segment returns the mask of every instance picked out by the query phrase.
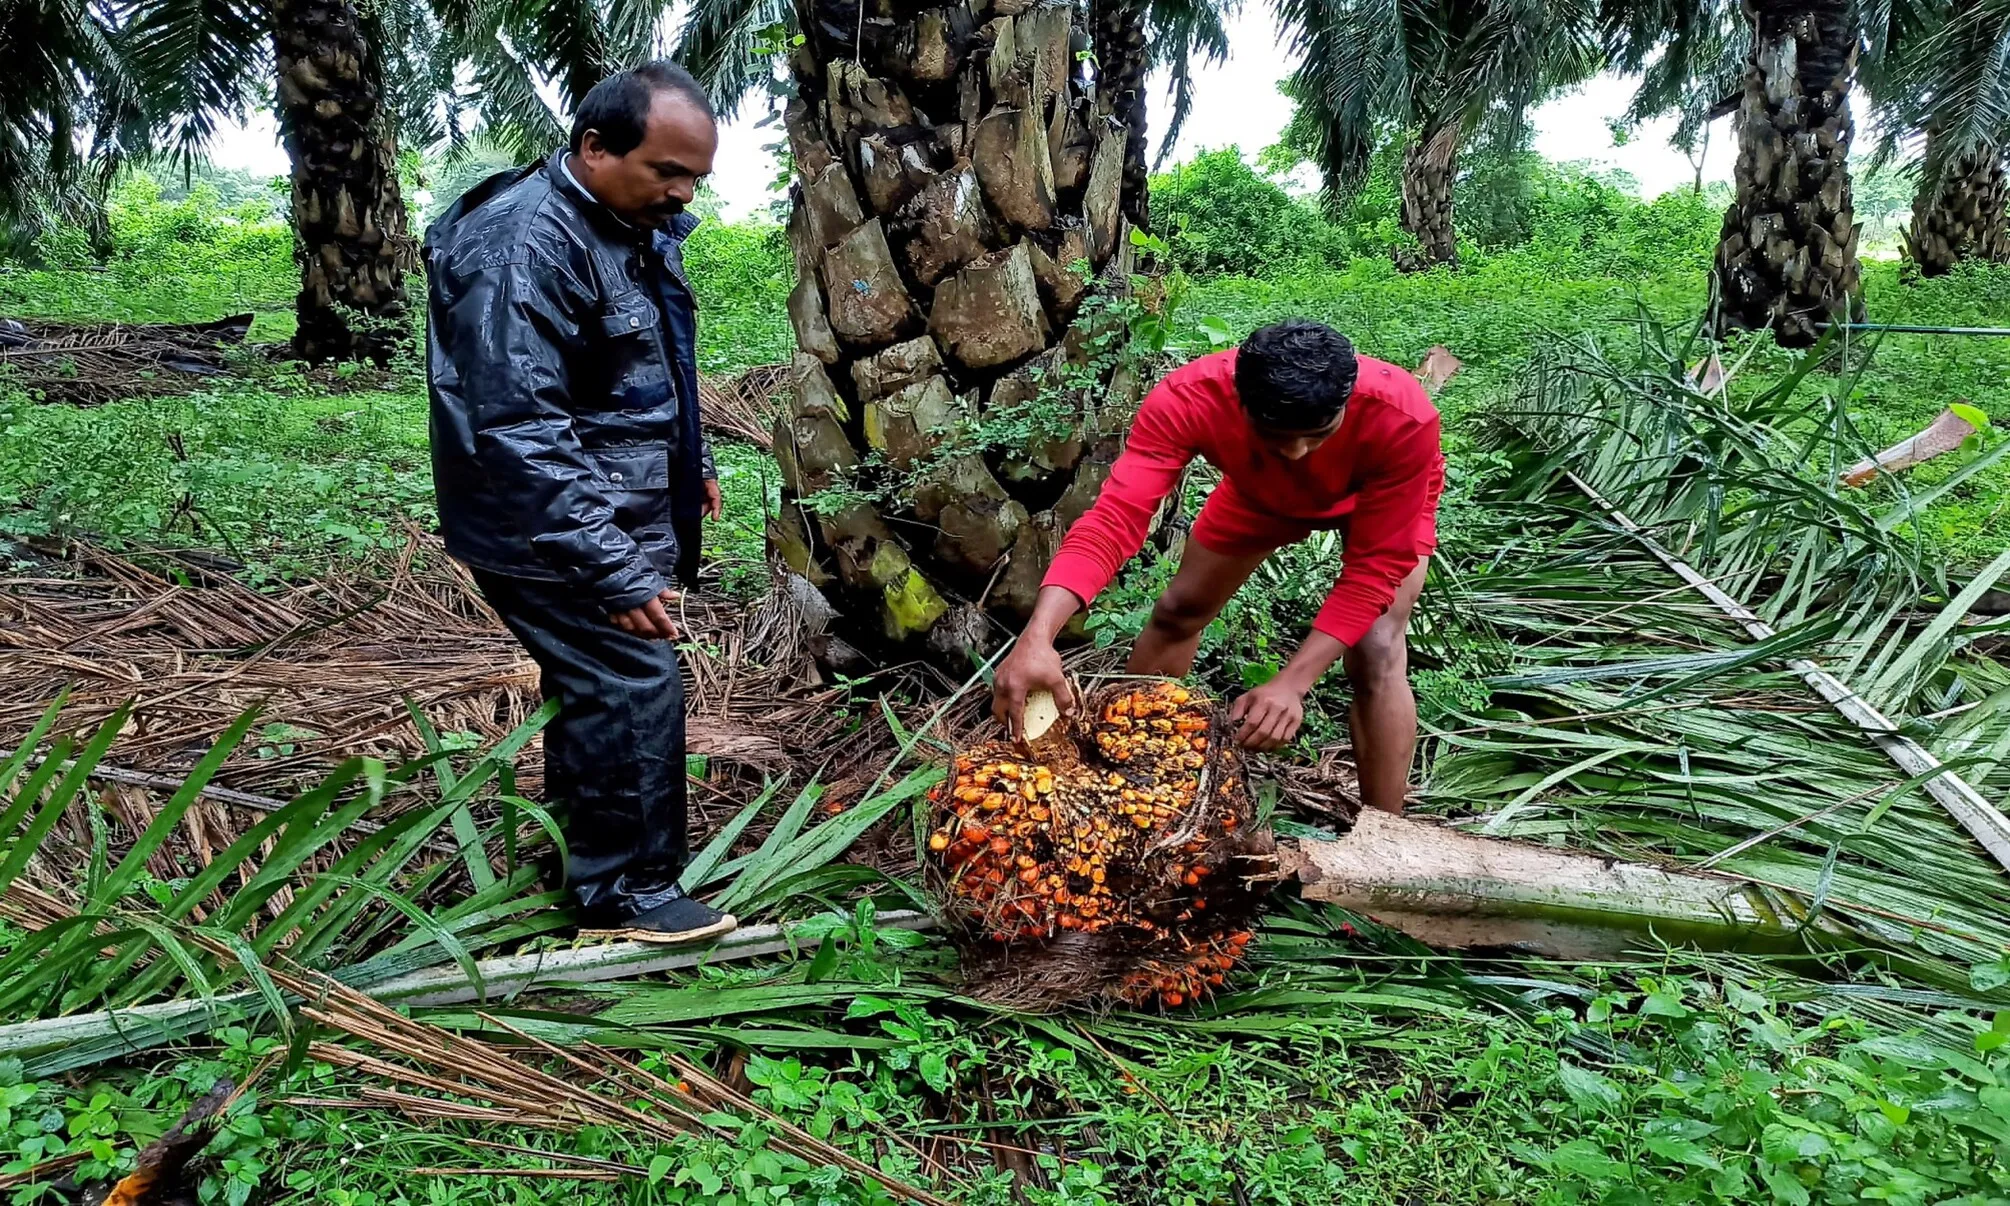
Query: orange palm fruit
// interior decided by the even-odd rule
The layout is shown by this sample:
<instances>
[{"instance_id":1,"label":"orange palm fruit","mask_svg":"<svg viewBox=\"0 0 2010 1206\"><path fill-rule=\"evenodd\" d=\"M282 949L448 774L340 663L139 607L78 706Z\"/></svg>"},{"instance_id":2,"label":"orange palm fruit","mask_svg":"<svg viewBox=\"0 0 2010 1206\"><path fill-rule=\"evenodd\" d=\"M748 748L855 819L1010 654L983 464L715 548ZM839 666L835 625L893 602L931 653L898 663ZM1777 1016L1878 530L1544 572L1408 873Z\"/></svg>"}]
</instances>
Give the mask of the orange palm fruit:
<instances>
[{"instance_id":1,"label":"orange palm fruit","mask_svg":"<svg viewBox=\"0 0 2010 1206\"><path fill-rule=\"evenodd\" d=\"M939 852L946 850L950 843L950 837L946 832L936 831L929 839L929 850Z\"/></svg>"}]
</instances>

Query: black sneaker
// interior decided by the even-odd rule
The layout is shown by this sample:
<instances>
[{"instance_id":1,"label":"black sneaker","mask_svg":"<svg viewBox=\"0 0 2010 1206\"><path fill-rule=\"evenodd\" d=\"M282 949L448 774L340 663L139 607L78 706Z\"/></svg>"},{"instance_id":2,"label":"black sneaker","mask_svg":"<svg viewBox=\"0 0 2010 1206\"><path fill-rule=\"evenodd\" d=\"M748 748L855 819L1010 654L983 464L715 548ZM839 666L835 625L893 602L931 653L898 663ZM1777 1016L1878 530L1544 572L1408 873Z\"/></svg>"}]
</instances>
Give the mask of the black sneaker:
<instances>
[{"instance_id":1,"label":"black sneaker","mask_svg":"<svg viewBox=\"0 0 2010 1206\"><path fill-rule=\"evenodd\" d=\"M737 929L737 919L683 894L679 889L671 888L667 898L639 915L599 928L582 928L581 937L596 937L668 945L699 941L724 935Z\"/></svg>"}]
</instances>

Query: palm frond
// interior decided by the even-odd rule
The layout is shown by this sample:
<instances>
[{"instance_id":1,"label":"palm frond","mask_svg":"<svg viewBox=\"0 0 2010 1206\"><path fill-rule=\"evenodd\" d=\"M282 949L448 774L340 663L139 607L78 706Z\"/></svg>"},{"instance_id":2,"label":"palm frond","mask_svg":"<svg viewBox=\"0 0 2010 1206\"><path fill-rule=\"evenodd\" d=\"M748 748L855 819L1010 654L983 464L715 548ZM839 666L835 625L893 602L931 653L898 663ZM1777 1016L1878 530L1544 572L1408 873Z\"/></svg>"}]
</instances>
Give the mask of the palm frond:
<instances>
[{"instance_id":1,"label":"palm frond","mask_svg":"<svg viewBox=\"0 0 2010 1206\"><path fill-rule=\"evenodd\" d=\"M125 57L163 129L170 152L186 163L203 153L222 121L241 117L251 96L271 78L270 16L266 6L247 0L122 0L118 34L125 48Z\"/></svg>"},{"instance_id":2,"label":"palm frond","mask_svg":"<svg viewBox=\"0 0 2010 1206\"><path fill-rule=\"evenodd\" d=\"M1147 70L1167 70L1169 110L1156 164L1162 166L1175 147L1191 111L1194 97L1192 70L1196 64L1218 64L1226 61L1230 50L1225 20L1240 11L1240 0L1159 0L1146 6Z\"/></svg>"},{"instance_id":3,"label":"palm frond","mask_svg":"<svg viewBox=\"0 0 2010 1206\"><path fill-rule=\"evenodd\" d=\"M756 93L766 91L777 67L773 54L763 52L773 44L765 32L779 27L788 34L796 32L796 11L790 0L697 0L691 7L677 35L673 57L690 71L705 87L722 116L730 118Z\"/></svg>"}]
</instances>

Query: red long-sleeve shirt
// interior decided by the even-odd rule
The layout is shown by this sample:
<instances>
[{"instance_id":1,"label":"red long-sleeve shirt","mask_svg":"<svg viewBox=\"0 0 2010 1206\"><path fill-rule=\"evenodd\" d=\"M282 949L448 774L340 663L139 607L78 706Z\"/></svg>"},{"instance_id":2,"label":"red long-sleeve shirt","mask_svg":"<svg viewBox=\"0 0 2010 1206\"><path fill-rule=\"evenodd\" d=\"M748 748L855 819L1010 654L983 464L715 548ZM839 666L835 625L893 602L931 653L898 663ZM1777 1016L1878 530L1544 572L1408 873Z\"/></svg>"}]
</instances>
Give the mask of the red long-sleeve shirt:
<instances>
[{"instance_id":1,"label":"red long-sleeve shirt","mask_svg":"<svg viewBox=\"0 0 2010 1206\"><path fill-rule=\"evenodd\" d=\"M1397 588L1427 552L1442 475L1439 415L1416 378L1399 367L1365 356L1359 358L1359 377L1337 432L1303 460L1293 461L1259 447L1234 388L1234 348L1193 361L1165 378L1143 402L1127 441L1095 503L1068 531L1043 581L1091 602L1142 547L1154 512L1196 455L1219 469L1241 498L1289 524L1315 528L1345 527L1343 569L1312 627L1352 647L1392 603Z\"/></svg>"}]
</instances>

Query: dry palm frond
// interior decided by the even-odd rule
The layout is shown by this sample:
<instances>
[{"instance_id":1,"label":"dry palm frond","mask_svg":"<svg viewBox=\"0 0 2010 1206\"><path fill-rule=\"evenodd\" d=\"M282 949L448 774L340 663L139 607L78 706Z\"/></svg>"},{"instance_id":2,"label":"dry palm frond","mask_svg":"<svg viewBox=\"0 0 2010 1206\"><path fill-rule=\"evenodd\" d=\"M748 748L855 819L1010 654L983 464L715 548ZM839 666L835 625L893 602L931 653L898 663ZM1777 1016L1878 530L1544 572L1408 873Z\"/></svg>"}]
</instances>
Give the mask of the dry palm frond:
<instances>
[{"instance_id":1,"label":"dry palm frond","mask_svg":"<svg viewBox=\"0 0 2010 1206\"><path fill-rule=\"evenodd\" d=\"M373 1074L461 1097L474 1097L561 1129L600 1125L665 1142L691 1135L735 1135L709 1116L723 1110L757 1121L772 1131L771 1145L810 1164L832 1166L877 1183L898 1199L933 1206L949 1206L945 1198L897 1179L794 1126L689 1061L668 1052L662 1058L681 1080L672 1083L607 1050L590 1045L564 1050L484 1014L483 1022L512 1034L547 1059L587 1079L583 1084L539 1067L495 1045L405 1015L330 978L299 969L271 969L273 982L307 1002L300 1010L304 1017L396 1056L417 1068L379 1060L327 1044L316 1046L316 1056Z\"/></svg>"},{"instance_id":2,"label":"dry palm frond","mask_svg":"<svg viewBox=\"0 0 2010 1206\"><path fill-rule=\"evenodd\" d=\"M80 324L0 319L0 375L49 402L95 405L123 398L187 392L228 371L228 351L244 342L254 316L242 314L212 322L156 325Z\"/></svg>"},{"instance_id":3,"label":"dry palm frond","mask_svg":"<svg viewBox=\"0 0 2010 1206\"><path fill-rule=\"evenodd\" d=\"M778 398L788 387L788 365L763 365L754 367L723 381L708 379L700 383L701 412L707 428L719 434L768 449L772 447L774 423L779 410Z\"/></svg>"}]
</instances>

